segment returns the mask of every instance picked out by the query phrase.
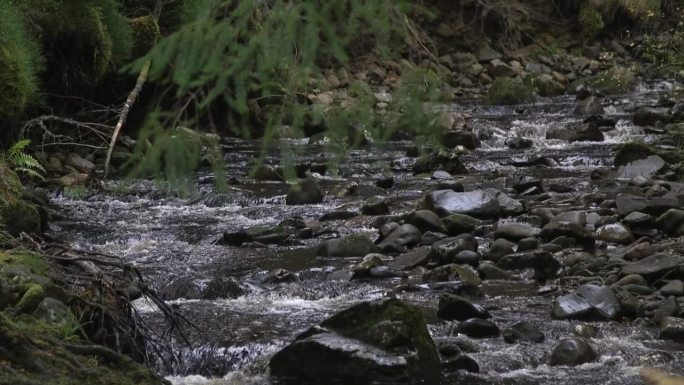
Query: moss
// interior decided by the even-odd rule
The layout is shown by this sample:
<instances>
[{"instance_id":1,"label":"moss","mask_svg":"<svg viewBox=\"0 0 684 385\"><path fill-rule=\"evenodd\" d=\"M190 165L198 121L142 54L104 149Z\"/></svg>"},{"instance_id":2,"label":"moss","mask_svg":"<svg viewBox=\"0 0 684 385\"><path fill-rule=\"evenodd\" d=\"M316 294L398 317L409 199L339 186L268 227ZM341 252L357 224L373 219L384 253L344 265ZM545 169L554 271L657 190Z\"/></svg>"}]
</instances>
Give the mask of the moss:
<instances>
[{"instance_id":1,"label":"moss","mask_svg":"<svg viewBox=\"0 0 684 385\"><path fill-rule=\"evenodd\" d=\"M42 60L37 42L30 34L24 18L18 9L11 2L3 1L0 5L0 117L11 118L18 118L28 106L36 100L39 83L37 76L41 68Z\"/></svg>"},{"instance_id":2,"label":"moss","mask_svg":"<svg viewBox=\"0 0 684 385\"><path fill-rule=\"evenodd\" d=\"M34 274L47 274L49 269L49 265L43 257L34 253L17 251L13 252L0 252L0 268L7 265L14 266L22 265L28 267Z\"/></svg>"},{"instance_id":3,"label":"moss","mask_svg":"<svg viewBox=\"0 0 684 385\"><path fill-rule=\"evenodd\" d=\"M132 19L129 21L133 34L133 42L134 40L133 51L136 56L141 56L147 53L152 48L156 41L160 36L160 29L158 24L152 16L144 16Z\"/></svg>"},{"instance_id":4,"label":"moss","mask_svg":"<svg viewBox=\"0 0 684 385\"><path fill-rule=\"evenodd\" d=\"M4 162L0 161L0 209L10 203L15 202L20 198L23 188L20 180L17 174L7 166Z\"/></svg>"},{"instance_id":5,"label":"moss","mask_svg":"<svg viewBox=\"0 0 684 385\"><path fill-rule=\"evenodd\" d=\"M491 86L487 98L488 104L499 105L512 105L524 103L531 101L533 97L533 90L529 85L525 84L519 79L507 78L502 77L495 80Z\"/></svg>"},{"instance_id":6,"label":"moss","mask_svg":"<svg viewBox=\"0 0 684 385\"><path fill-rule=\"evenodd\" d=\"M604 22L602 16L589 2L584 2L580 7L578 18L579 25L581 26L582 31L582 35L585 41L589 41L595 38L604 28Z\"/></svg>"},{"instance_id":7,"label":"moss","mask_svg":"<svg viewBox=\"0 0 684 385\"><path fill-rule=\"evenodd\" d=\"M15 307L21 312L28 313L34 311L42 301L46 298L46 294L44 288L37 284L29 284L27 289Z\"/></svg>"},{"instance_id":8,"label":"moss","mask_svg":"<svg viewBox=\"0 0 684 385\"><path fill-rule=\"evenodd\" d=\"M21 201L15 201L7 204L0 208L0 225L11 235L17 237L23 232L30 234L37 234L41 233L41 219L39 211L35 205Z\"/></svg>"}]
</instances>

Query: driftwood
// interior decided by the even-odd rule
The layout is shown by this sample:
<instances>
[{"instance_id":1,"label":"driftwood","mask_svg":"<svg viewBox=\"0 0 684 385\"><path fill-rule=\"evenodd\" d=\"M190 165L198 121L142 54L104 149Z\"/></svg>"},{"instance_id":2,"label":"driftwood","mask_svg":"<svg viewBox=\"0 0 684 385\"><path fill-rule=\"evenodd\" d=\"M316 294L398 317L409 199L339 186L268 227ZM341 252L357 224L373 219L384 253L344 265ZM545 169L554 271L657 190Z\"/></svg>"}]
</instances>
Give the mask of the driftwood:
<instances>
[{"instance_id":1,"label":"driftwood","mask_svg":"<svg viewBox=\"0 0 684 385\"><path fill-rule=\"evenodd\" d=\"M171 348L167 340L171 335L189 345L186 331L188 327L197 328L188 319L160 298L156 292L147 285L140 271L117 256L93 251L75 249L51 239L44 239L22 233L20 239L25 247L29 247L42 255L62 272L55 274L55 279L76 292L84 290L97 293L99 300L84 299L81 295L74 298L92 311L90 319L83 320L79 323L88 324L92 330L110 330L110 342L107 350L115 354L130 353L131 343L136 350L134 355L149 364L156 360L163 362L167 367L171 368L165 357L170 356ZM148 324L130 302L144 296L163 314L166 327L161 329ZM98 355L107 355L106 350L99 350ZM75 350L85 349L79 345Z\"/></svg>"},{"instance_id":2,"label":"driftwood","mask_svg":"<svg viewBox=\"0 0 684 385\"><path fill-rule=\"evenodd\" d=\"M108 148L104 168L104 179L108 175L111 156L121 130L125 124L129 113L138 96L141 91L144 84L147 80L151 64L151 60L147 58L140 71L135 86L128 96L126 101L122 109ZM164 4L164 0L157 0L153 13L154 20L157 24Z\"/></svg>"}]
</instances>

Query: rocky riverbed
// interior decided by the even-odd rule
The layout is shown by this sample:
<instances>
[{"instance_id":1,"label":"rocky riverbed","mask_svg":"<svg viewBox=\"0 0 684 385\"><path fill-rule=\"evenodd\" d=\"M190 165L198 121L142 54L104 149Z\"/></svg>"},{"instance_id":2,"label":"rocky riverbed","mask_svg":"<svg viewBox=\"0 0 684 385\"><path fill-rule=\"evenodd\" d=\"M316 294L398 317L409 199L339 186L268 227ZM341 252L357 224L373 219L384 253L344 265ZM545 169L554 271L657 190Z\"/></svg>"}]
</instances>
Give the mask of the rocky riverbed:
<instances>
[{"instance_id":1,"label":"rocky riverbed","mask_svg":"<svg viewBox=\"0 0 684 385\"><path fill-rule=\"evenodd\" d=\"M684 319L681 312L684 253L684 184L677 132L684 119L674 83L642 84L635 93L607 98L590 94L542 98L533 103L506 107L485 107L476 100L460 100L444 109L446 149L416 148L412 142L377 143L347 153L337 175L325 169L332 156L322 146L293 140L302 181L293 186L280 181L274 152L254 179L246 176L261 144L253 141L225 142L226 169L232 184L229 193L213 192L211 173L198 175L199 196L190 200L171 197L150 183L111 183L104 192L78 199L53 196L61 219L53 223L51 232L76 246L124 256L141 269L163 296L198 327L188 329L188 342L168 337L174 351L156 368L175 384L269 384L281 379L352 383L389 383L420 379L433 383L436 361L447 384L638 384L640 367L655 367L684 374ZM163 317L142 299L135 303L148 322L161 324ZM425 340L426 330L435 344Z\"/></svg>"}]
</instances>

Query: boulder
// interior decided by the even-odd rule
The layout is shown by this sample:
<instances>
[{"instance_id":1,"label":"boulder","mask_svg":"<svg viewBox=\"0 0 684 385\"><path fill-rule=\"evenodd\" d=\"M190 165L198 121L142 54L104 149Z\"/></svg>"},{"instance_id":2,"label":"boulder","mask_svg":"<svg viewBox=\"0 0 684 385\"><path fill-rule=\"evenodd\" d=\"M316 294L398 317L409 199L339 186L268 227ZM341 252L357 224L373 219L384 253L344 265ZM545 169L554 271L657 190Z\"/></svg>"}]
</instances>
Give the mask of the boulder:
<instances>
[{"instance_id":1,"label":"boulder","mask_svg":"<svg viewBox=\"0 0 684 385\"><path fill-rule=\"evenodd\" d=\"M414 174L428 173L437 170L442 170L455 175L468 173L466 168L460 160L458 152L443 148L434 149L420 157L413 166L413 170Z\"/></svg>"},{"instance_id":2,"label":"boulder","mask_svg":"<svg viewBox=\"0 0 684 385\"><path fill-rule=\"evenodd\" d=\"M552 311L552 316L557 319L574 319L581 318L589 314L593 310L591 305L587 300L574 293L573 293L559 297L555 300Z\"/></svg>"},{"instance_id":3,"label":"boulder","mask_svg":"<svg viewBox=\"0 0 684 385\"><path fill-rule=\"evenodd\" d=\"M618 194L616 198L616 205L619 216L625 216L633 212L641 212L653 215L660 215L673 208L677 209L680 207L680 203L678 199L673 197L643 197L626 194Z\"/></svg>"},{"instance_id":4,"label":"boulder","mask_svg":"<svg viewBox=\"0 0 684 385\"><path fill-rule=\"evenodd\" d=\"M538 250L540 251L532 251L515 253L506 255L500 258L496 263L498 267L508 270L515 270L531 268L535 270L535 278L538 280L542 280L553 277L556 277L561 267L560 262L548 251Z\"/></svg>"},{"instance_id":5,"label":"boulder","mask_svg":"<svg viewBox=\"0 0 684 385\"><path fill-rule=\"evenodd\" d=\"M563 140L569 142L578 142L585 141L600 142L604 141L604 134L599 128L593 125L585 124L574 126L564 128L551 130L547 132L546 139L552 139Z\"/></svg>"},{"instance_id":6,"label":"boulder","mask_svg":"<svg viewBox=\"0 0 684 385\"><path fill-rule=\"evenodd\" d=\"M659 329L659 338L664 339L669 339L680 342L684 342L684 318L670 317L666 317L660 322Z\"/></svg>"},{"instance_id":7,"label":"boulder","mask_svg":"<svg viewBox=\"0 0 684 385\"><path fill-rule=\"evenodd\" d=\"M503 337L505 342L510 343L527 342L540 343L545 340L545 336L537 327L526 321L520 321L503 330Z\"/></svg>"},{"instance_id":8,"label":"boulder","mask_svg":"<svg viewBox=\"0 0 684 385\"><path fill-rule=\"evenodd\" d=\"M357 234L353 234L340 239L335 239L327 241L320 246L318 251L318 255L326 257L361 257L371 253L379 252L378 248L366 233L358 233Z\"/></svg>"},{"instance_id":9,"label":"boulder","mask_svg":"<svg viewBox=\"0 0 684 385\"><path fill-rule=\"evenodd\" d=\"M464 321L471 318L477 318L486 319L492 317L485 309L478 305L472 303L468 300L460 296L446 293L440 296L439 299L437 316L443 319Z\"/></svg>"},{"instance_id":10,"label":"boulder","mask_svg":"<svg viewBox=\"0 0 684 385\"><path fill-rule=\"evenodd\" d=\"M579 286L576 291L577 295L585 299L592 307L595 313L607 320L611 320L617 317L620 312L620 304L612 288L604 286L599 286L591 284L585 284Z\"/></svg>"},{"instance_id":11,"label":"boulder","mask_svg":"<svg viewBox=\"0 0 684 385\"><path fill-rule=\"evenodd\" d=\"M364 215L388 215L390 212L389 207L385 200L382 197L377 196L368 198L364 204L361 209L361 213Z\"/></svg>"},{"instance_id":12,"label":"boulder","mask_svg":"<svg viewBox=\"0 0 684 385\"><path fill-rule=\"evenodd\" d=\"M606 242L611 243L626 245L631 243L634 241L634 237L629 229L620 223L614 223L602 226L596 230L596 239Z\"/></svg>"},{"instance_id":13,"label":"boulder","mask_svg":"<svg viewBox=\"0 0 684 385\"><path fill-rule=\"evenodd\" d=\"M444 232L444 227L438 215L433 212L429 210L418 210L410 215L405 221L407 223L413 225L423 232L431 231L436 232Z\"/></svg>"},{"instance_id":14,"label":"boulder","mask_svg":"<svg viewBox=\"0 0 684 385\"><path fill-rule=\"evenodd\" d=\"M459 265L468 265L474 267L478 267L481 261L481 256L477 252L470 250L462 250L451 259L452 262Z\"/></svg>"},{"instance_id":15,"label":"boulder","mask_svg":"<svg viewBox=\"0 0 684 385\"><path fill-rule=\"evenodd\" d=\"M310 384L332 383L333 380L341 384L367 384L372 382L418 384L432 383L437 384L441 382L441 362L420 310L397 299L392 298L360 303L331 317L297 337L295 341L275 354L269 363L271 375L280 381Z\"/></svg>"},{"instance_id":16,"label":"boulder","mask_svg":"<svg viewBox=\"0 0 684 385\"><path fill-rule=\"evenodd\" d=\"M644 277L648 280L654 280L659 278L682 265L683 261L673 256L666 254L655 254L628 264L624 266L621 272L622 275L638 274Z\"/></svg>"},{"instance_id":17,"label":"boulder","mask_svg":"<svg viewBox=\"0 0 684 385\"><path fill-rule=\"evenodd\" d=\"M454 236L459 235L465 233L469 233L473 231L478 226L482 223L480 220L464 214L453 214L442 218L442 223L444 228L448 234Z\"/></svg>"},{"instance_id":18,"label":"boulder","mask_svg":"<svg viewBox=\"0 0 684 385\"><path fill-rule=\"evenodd\" d=\"M661 170L666 166L666 162L662 158L657 155L650 155L646 159L636 160L619 167L617 173L617 179L630 180L636 177L641 177L650 178Z\"/></svg>"},{"instance_id":19,"label":"boulder","mask_svg":"<svg viewBox=\"0 0 684 385\"><path fill-rule=\"evenodd\" d=\"M654 126L658 123L665 124L669 123L671 119L670 114L669 108L665 107L651 107L645 106L637 109L634 114L633 119L634 124L641 126Z\"/></svg>"},{"instance_id":20,"label":"boulder","mask_svg":"<svg viewBox=\"0 0 684 385\"><path fill-rule=\"evenodd\" d=\"M574 366L596 361L598 357L598 355L592 347L587 342L582 339L577 338L563 339L559 343L554 349L550 358L549 365L554 366Z\"/></svg>"},{"instance_id":21,"label":"boulder","mask_svg":"<svg viewBox=\"0 0 684 385\"><path fill-rule=\"evenodd\" d=\"M515 249L515 243L509 241L503 238L499 238L490 244L484 253L483 256L488 260L496 262L502 257L506 255L513 254Z\"/></svg>"},{"instance_id":22,"label":"boulder","mask_svg":"<svg viewBox=\"0 0 684 385\"><path fill-rule=\"evenodd\" d=\"M470 285L477 285L481 284L481 281L476 270L474 270L471 266L465 265L459 265L453 263L441 266L440 266L424 273L422 277L423 282L443 282L462 281Z\"/></svg>"},{"instance_id":23,"label":"boulder","mask_svg":"<svg viewBox=\"0 0 684 385\"><path fill-rule=\"evenodd\" d=\"M543 227L540 235L543 240L550 241L559 237L563 236L575 239L577 241L585 247L590 247L594 245L595 241L592 233L584 227L578 224L569 222L559 221L558 222L552 221Z\"/></svg>"},{"instance_id":24,"label":"boulder","mask_svg":"<svg viewBox=\"0 0 684 385\"><path fill-rule=\"evenodd\" d=\"M506 280L511 279L513 275L509 272L502 269L498 267L491 262L485 261L478 266L477 270L480 275L483 279L501 279Z\"/></svg>"},{"instance_id":25,"label":"boulder","mask_svg":"<svg viewBox=\"0 0 684 385\"><path fill-rule=\"evenodd\" d=\"M656 219L655 223L658 228L665 233L671 235L684 235L684 234L678 234L678 230L684 222L684 210L676 209L670 209Z\"/></svg>"},{"instance_id":26,"label":"boulder","mask_svg":"<svg viewBox=\"0 0 684 385\"><path fill-rule=\"evenodd\" d=\"M662 287L659 290L663 295L668 296L672 295L677 297L684 296L684 284L681 280L673 280L668 283Z\"/></svg>"},{"instance_id":27,"label":"boulder","mask_svg":"<svg viewBox=\"0 0 684 385\"><path fill-rule=\"evenodd\" d=\"M431 253L431 246L421 246L423 247L418 247L411 250L398 256L388 264L392 268L398 270L407 270L412 269L418 266L422 266L428 263L430 259Z\"/></svg>"},{"instance_id":28,"label":"boulder","mask_svg":"<svg viewBox=\"0 0 684 385\"><path fill-rule=\"evenodd\" d=\"M501 214L501 207L496 195L492 190L478 190L458 193L451 190L439 190L430 193L426 197L426 203L429 209L433 211L442 217L454 214L464 214L478 218L498 218Z\"/></svg>"},{"instance_id":29,"label":"boulder","mask_svg":"<svg viewBox=\"0 0 684 385\"><path fill-rule=\"evenodd\" d=\"M479 148L481 145L480 139L478 138L476 134L471 131L457 130L447 130L443 135L442 142L444 146L450 149L453 149L459 146L461 146L469 150L473 150Z\"/></svg>"},{"instance_id":30,"label":"boulder","mask_svg":"<svg viewBox=\"0 0 684 385\"><path fill-rule=\"evenodd\" d=\"M286 204L291 205L300 205L320 203L324 200L324 194L318 185L318 183L312 178L306 178L291 186L286 196Z\"/></svg>"},{"instance_id":31,"label":"boulder","mask_svg":"<svg viewBox=\"0 0 684 385\"><path fill-rule=\"evenodd\" d=\"M476 252L478 248L478 242L472 235L466 234L462 234L455 237L446 238L436 242L431 245L433 259L437 261L441 264L453 263L455 257L462 251L467 250Z\"/></svg>"},{"instance_id":32,"label":"boulder","mask_svg":"<svg viewBox=\"0 0 684 385\"><path fill-rule=\"evenodd\" d=\"M479 318L471 318L460 323L454 330L456 332L472 338L484 338L499 337L500 331L497 325L491 321Z\"/></svg>"},{"instance_id":33,"label":"boulder","mask_svg":"<svg viewBox=\"0 0 684 385\"><path fill-rule=\"evenodd\" d=\"M404 224L395 229L377 245L379 249L387 252L401 250L406 247L419 244L423 233L415 226L410 224Z\"/></svg>"}]
</instances>

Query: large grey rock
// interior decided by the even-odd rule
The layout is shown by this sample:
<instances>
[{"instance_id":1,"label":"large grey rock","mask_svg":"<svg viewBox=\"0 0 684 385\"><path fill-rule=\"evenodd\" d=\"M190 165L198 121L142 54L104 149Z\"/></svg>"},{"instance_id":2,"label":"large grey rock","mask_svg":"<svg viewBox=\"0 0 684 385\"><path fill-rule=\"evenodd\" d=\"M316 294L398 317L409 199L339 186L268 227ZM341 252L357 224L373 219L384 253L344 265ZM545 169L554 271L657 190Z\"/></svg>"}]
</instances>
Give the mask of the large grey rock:
<instances>
[{"instance_id":1,"label":"large grey rock","mask_svg":"<svg viewBox=\"0 0 684 385\"><path fill-rule=\"evenodd\" d=\"M670 255L660 253L662 254L655 254L629 264L623 267L622 272L623 275L638 274L650 280L656 279L673 270L680 266L683 262L679 259Z\"/></svg>"},{"instance_id":2,"label":"large grey rock","mask_svg":"<svg viewBox=\"0 0 684 385\"><path fill-rule=\"evenodd\" d=\"M595 361L598 357L598 355L592 347L584 340L577 338L563 339L554 349L550 357L549 365L554 366L574 366Z\"/></svg>"},{"instance_id":3,"label":"large grey rock","mask_svg":"<svg viewBox=\"0 0 684 385\"><path fill-rule=\"evenodd\" d=\"M625 194L618 194L616 198L616 205L619 216L625 216L633 212L641 212L652 215L660 215L671 209L676 209L680 207L680 203L677 198L664 196L662 197L642 197Z\"/></svg>"},{"instance_id":4,"label":"large grey rock","mask_svg":"<svg viewBox=\"0 0 684 385\"><path fill-rule=\"evenodd\" d=\"M552 317L559 319L574 319L581 318L591 313L592 309L592 305L585 299L574 293L573 293L559 297L555 300L552 311Z\"/></svg>"},{"instance_id":5,"label":"large grey rock","mask_svg":"<svg viewBox=\"0 0 684 385\"><path fill-rule=\"evenodd\" d=\"M441 364L435 347L419 309L393 298L358 304L333 316L299 336L296 340L274 355L269 364L272 376L281 381L308 384L334 383L347 384L367 384L372 382L395 383L402 383L414 385L432 383L437 384L441 382Z\"/></svg>"},{"instance_id":6,"label":"large grey rock","mask_svg":"<svg viewBox=\"0 0 684 385\"><path fill-rule=\"evenodd\" d=\"M411 250L398 256L392 261L388 264L392 269L402 270L411 269L418 266L422 266L426 264L430 260L431 252L431 246L424 246L422 247L418 247Z\"/></svg>"},{"instance_id":7,"label":"large grey rock","mask_svg":"<svg viewBox=\"0 0 684 385\"><path fill-rule=\"evenodd\" d=\"M583 298L592 306L595 313L608 320L611 320L618 316L620 312L620 304L612 288L604 286L600 286L589 284L585 284L578 287L576 294Z\"/></svg>"},{"instance_id":8,"label":"large grey rock","mask_svg":"<svg viewBox=\"0 0 684 385\"><path fill-rule=\"evenodd\" d=\"M541 229L532 226L528 224L511 222L509 222L497 226L495 233L495 238L503 238L512 241L516 242L522 239L527 238L532 238L540 235Z\"/></svg>"},{"instance_id":9,"label":"large grey rock","mask_svg":"<svg viewBox=\"0 0 684 385\"><path fill-rule=\"evenodd\" d=\"M343 238L330 240L323 243L319 249L319 255L326 257L361 257L371 253L379 252L378 248L366 233L358 233L347 236Z\"/></svg>"},{"instance_id":10,"label":"large grey rock","mask_svg":"<svg viewBox=\"0 0 684 385\"><path fill-rule=\"evenodd\" d=\"M458 193L451 190L438 190L427 195L426 200L428 208L442 217L453 214L464 214L478 218L498 218L501 213L501 208L496 195L492 190L478 190Z\"/></svg>"},{"instance_id":11,"label":"large grey rock","mask_svg":"<svg viewBox=\"0 0 684 385\"><path fill-rule=\"evenodd\" d=\"M630 180L636 177L641 177L650 178L665 167L666 163L662 158L657 155L652 155L644 159L634 161L619 167L617 173L617 179Z\"/></svg>"}]
</instances>

